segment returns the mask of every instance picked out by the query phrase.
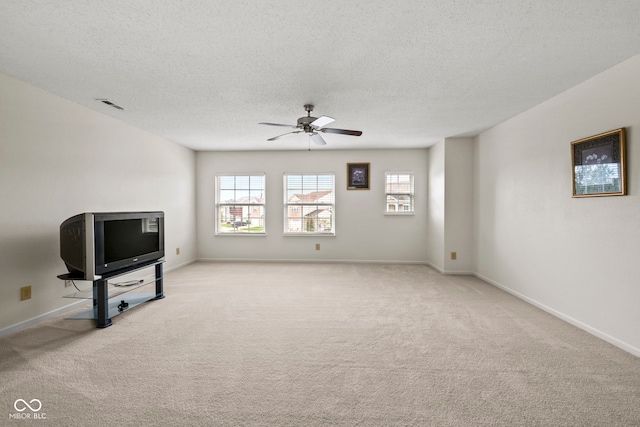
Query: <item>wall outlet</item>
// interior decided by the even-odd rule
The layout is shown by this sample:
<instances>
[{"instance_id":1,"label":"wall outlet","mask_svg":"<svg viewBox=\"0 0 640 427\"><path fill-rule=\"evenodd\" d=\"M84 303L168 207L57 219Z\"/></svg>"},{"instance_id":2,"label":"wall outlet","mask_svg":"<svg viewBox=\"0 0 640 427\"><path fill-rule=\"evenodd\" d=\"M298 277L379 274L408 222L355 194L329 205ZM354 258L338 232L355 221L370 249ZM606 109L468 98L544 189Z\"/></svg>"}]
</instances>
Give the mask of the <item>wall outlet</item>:
<instances>
[{"instance_id":1,"label":"wall outlet","mask_svg":"<svg viewBox=\"0 0 640 427\"><path fill-rule=\"evenodd\" d=\"M456 260L457 258L457 252L451 252L451 260Z\"/></svg>"},{"instance_id":2,"label":"wall outlet","mask_svg":"<svg viewBox=\"0 0 640 427\"><path fill-rule=\"evenodd\" d=\"M176 255L180 255L180 249L178 246L176 249Z\"/></svg>"},{"instance_id":3,"label":"wall outlet","mask_svg":"<svg viewBox=\"0 0 640 427\"><path fill-rule=\"evenodd\" d=\"M64 282L64 286L67 287L73 286L72 285L72 281L70 280L65 280Z\"/></svg>"},{"instance_id":4,"label":"wall outlet","mask_svg":"<svg viewBox=\"0 0 640 427\"><path fill-rule=\"evenodd\" d=\"M318 252L320 249L320 245L318 242L315 246L315 248Z\"/></svg>"},{"instance_id":5,"label":"wall outlet","mask_svg":"<svg viewBox=\"0 0 640 427\"><path fill-rule=\"evenodd\" d=\"M21 301L27 300L31 298L31 286L25 286L20 289L20 297Z\"/></svg>"}]
</instances>

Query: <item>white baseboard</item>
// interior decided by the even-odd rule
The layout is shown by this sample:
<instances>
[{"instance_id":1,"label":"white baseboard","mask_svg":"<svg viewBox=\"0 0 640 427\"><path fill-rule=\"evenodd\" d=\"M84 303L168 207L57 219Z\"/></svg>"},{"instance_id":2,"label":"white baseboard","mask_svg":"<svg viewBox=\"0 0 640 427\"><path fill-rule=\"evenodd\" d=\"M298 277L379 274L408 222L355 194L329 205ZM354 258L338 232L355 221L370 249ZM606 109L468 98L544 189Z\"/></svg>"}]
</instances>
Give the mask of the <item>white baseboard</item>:
<instances>
[{"instance_id":1,"label":"white baseboard","mask_svg":"<svg viewBox=\"0 0 640 427\"><path fill-rule=\"evenodd\" d=\"M476 273L473 273L474 276L512 295L550 314L568 323L629 353L640 358L640 349L607 334L565 314L543 304L512 289L502 284Z\"/></svg>"},{"instance_id":2,"label":"white baseboard","mask_svg":"<svg viewBox=\"0 0 640 427\"><path fill-rule=\"evenodd\" d=\"M438 266L430 262L426 262L427 265L437 271L442 274L445 274L445 270Z\"/></svg>"},{"instance_id":3,"label":"white baseboard","mask_svg":"<svg viewBox=\"0 0 640 427\"><path fill-rule=\"evenodd\" d=\"M49 318L63 314L87 303L88 300L81 300L68 305L43 314L7 327L0 329L0 337L5 336L26 328L32 326ZM195 258L182 264L163 270L163 274L181 268L198 261Z\"/></svg>"},{"instance_id":4,"label":"white baseboard","mask_svg":"<svg viewBox=\"0 0 640 427\"><path fill-rule=\"evenodd\" d=\"M321 260L313 259L309 260L301 259L286 260L282 259L229 259L208 258L204 259L194 259L164 271L167 272L179 269L196 262L261 262L284 263L290 262L323 263L372 263L395 264L409 264L426 265L445 275L472 275L542 310L619 348L635 356L640 358L640 349L603 332L518 292L500 283L474 272L466 272L446 271L429 262L414 260L409 261L391 260ZM72 310L86 303L88 301L82 300L7 327L0 329L0 337L8 335L36 324L47 319Z\"/></svg>"},{"instance_id":5,"label":"white baseboard","mask_svg":"<svg viewBox=\"0 0 640 427\"><path fill-rule=\"evenodd\" d=\"M360 263L365 264L400 264L423 265L430 265L426 262L417 260L355 260L333 259L263 259L233 258L199 258L197 262L234 262L257 263L309 263L356 264Z\"/></svg>"},{"instance_id":6,"label":"white baseboard","mask_svg":"<svg viewBox=\"0 0 640 427\"><path fill-rule=\"evenodd\" d=\"M163 272L168 272L176 270L187 266L198 261L197 259L193 259L191 260L186 262L170 268L164 269Z\"/></svg>"},{"instance_id":7,"label":"white baseboard","mask_svg":"<svg viewBox=\"0 0 640 427\"><path fill-rule=\"evenodd\" d=\"M461 271L443 270L440 268L427 261L417 260L356 260L334 259L259 259L237 258L202 258L197 260L199 262L223 262L256 263L264 262L265 263L327 263L350 264L395 264L418 265L423 265L428 266L445 275L474 275L474 272L468 271Z\"/></svg>"},{"instance_id":8,"label":"white baseboard","mask_svg":"<svg viewBox=\"0 0 640 427\"><path fill-rule=\"evenodd\" d=\"M461 271L445 270L440 267L433 264L429 262L425 262L425 264L431 267L442 274L447 275L475 275L475 273L471 271Z\"/></svg>"},{"instance_id":9,"label":"white baseboard","mask_svg":"<svg viewBox=\"0 0 640 427\"><path fill-rule=\"evenodd\" d=\"M26 328L32 326L45 320L49 318L57 316L69 311L73 310L83 305L87 304L87 300L81 300L60 308L51 311L26 320L16 324L0 329L0 337L5 336Z\"/></svg>"},{"instance_id":10,"label":"white baseboard","mask_svg":"<svg viewBox=\"0 0 640 427\"><path fill-rule=\"evenodd\" d=\"M468 271L460 271L446 270L441 274L450 275L474 275L474 272Z\"/></svg>"}]
</instances>

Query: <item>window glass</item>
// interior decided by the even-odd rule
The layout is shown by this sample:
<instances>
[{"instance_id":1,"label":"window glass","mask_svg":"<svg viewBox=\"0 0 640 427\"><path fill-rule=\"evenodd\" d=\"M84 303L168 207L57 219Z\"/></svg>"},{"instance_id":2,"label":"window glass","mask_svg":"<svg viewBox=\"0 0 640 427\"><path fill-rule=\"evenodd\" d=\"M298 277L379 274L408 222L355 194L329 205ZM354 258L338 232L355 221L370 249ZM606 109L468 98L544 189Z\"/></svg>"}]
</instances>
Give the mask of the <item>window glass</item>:
<instances>
[{"instance_id":1,"label":"window glass","mask_svg":"<svg viewBox=\"0 0 640 427\"><path fill-rule=\"evenodd\" d=\"M265 174L256 174L254 175L217 175L216 208L216 234L265 234Z\"/></svg>"},{"instance_id":2,"label":"window glass","mask_svg":"<svg viewBox=\"0 0 640 427\"><path fill-rule=\"evenodd\" d=\"M414 212L414 176L413 172L386 172L385 175L386 182L385 187L386 209L386 213L391 214L405 214Z\"/></svg>"},{"instance_id":3,"label":"window glass","mask_svg":"<svg viewBox=\"0 0 640 427\"><path fill-rule=\"evenodd\" d=\"M284 174L284 193L285 197L284 204L284 234L335 234L335 184L334 174Z\"/></svg>"}]
</instances>

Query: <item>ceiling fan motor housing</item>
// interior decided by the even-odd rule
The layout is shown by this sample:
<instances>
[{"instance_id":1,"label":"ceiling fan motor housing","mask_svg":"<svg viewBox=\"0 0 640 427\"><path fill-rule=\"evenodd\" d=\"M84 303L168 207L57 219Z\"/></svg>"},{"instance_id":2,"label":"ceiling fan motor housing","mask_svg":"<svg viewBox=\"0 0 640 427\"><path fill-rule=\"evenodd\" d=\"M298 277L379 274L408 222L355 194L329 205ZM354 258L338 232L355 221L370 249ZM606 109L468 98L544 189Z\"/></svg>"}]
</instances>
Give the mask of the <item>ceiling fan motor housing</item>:
<instances>
[{"instance_id":1,"label":"ceiling fan motor housing","mask_svg":"<svg viewBox=\"0 0 640 427\"><path fill-rule=\"evenodd\" d=\"M304 132L309 133L314 131L310 124L316 120L318 119L315 117L307 116L309 117L302 117L297 120L297 127L304 130Z\"/></svg>"}]
</instances>

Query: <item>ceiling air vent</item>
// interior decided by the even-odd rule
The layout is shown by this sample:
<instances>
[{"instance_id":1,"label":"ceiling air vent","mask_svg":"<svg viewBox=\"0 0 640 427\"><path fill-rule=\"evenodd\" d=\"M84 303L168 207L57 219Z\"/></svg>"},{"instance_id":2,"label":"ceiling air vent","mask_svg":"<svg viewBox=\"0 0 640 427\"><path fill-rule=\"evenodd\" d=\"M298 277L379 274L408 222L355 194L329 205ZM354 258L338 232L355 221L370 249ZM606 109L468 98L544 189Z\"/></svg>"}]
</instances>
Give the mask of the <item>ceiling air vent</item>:
<instances>
[{"instance_id":1,"label":"ceiling air vent","mask_svg":"<svg viewBox=\"0 0 640 427\"><path fill-rule=\"evenodd\" d=\"M124 110L124 108L106 99L96 99L96 100L119 110Z\"/></svg>"}]
</instances>

